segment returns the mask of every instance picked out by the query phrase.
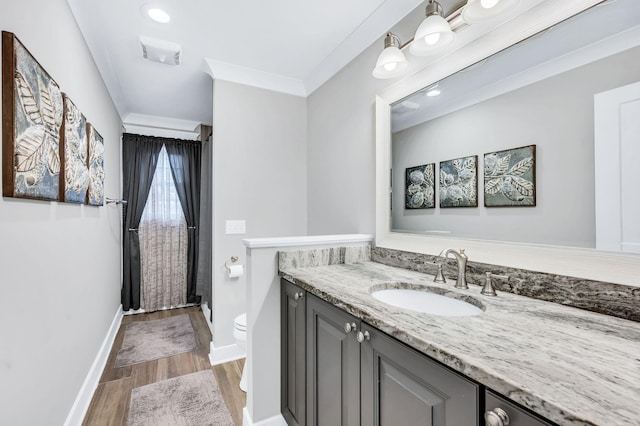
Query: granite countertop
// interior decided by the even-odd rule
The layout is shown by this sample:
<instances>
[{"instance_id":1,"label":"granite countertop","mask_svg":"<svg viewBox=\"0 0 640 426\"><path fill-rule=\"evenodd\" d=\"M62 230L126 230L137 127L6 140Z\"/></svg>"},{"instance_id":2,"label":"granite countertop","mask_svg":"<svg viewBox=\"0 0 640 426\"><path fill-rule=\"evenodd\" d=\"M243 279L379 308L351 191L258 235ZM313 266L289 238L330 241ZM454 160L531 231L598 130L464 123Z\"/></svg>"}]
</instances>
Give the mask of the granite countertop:
<instances>
[{"instance_id":1,"label":"granite countertop","mask_svg":"<svg viewBox=\"0 0 640 426\"><path fill-rule=\"evenodd\" d=\"M358 263L300 268L281 265L281 274L294 280L298 286L350 313L376 328L560 425L640 425L640 323L508 293L499 292L498 298L481 295L479 286L473 286L468 290L455 289L451 280L446 284L433 283L430 275L368 261ZM484 311L481 315L469 317L440 317L397 308L379 301L370 295L371 288L391 287L399 284L417 287L426 286L462 297L471 297L482 304Z\"/></svg>"}]
</instances>

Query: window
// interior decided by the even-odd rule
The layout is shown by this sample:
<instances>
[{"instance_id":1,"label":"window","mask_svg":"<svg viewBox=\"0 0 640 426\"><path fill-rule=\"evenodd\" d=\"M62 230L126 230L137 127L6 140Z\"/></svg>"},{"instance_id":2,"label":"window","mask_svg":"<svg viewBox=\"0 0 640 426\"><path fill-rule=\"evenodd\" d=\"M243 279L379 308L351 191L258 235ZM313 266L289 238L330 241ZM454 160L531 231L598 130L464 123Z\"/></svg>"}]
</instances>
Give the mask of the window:
<instances>
[{"instance_id":1,"label":"window","mask_svg":"<svg viewBox=\"0 0 640 426\"><path fill-rule=\"evenodd\" d=\"M158 158L158 162L152 183L149 196L141 219L141 223L150 223L155 222L156 225L161 224L167 226L179 226L186 223L172 175L168 155L165 147L163 145Z\"/></svg>"}]
</instances>

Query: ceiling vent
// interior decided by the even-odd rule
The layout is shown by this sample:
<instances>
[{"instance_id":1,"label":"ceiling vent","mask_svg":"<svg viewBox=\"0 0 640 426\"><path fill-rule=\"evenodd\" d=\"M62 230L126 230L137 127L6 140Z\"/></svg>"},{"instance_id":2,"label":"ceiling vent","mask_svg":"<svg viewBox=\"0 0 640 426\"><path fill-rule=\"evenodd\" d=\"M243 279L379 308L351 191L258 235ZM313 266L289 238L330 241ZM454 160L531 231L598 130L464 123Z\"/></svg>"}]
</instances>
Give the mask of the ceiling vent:
<instances>
[{"instance_id":1,"label":"ceiling vent","mask_svg":"<svg viewBox=\"0 0 640 426\"><path fill-rule=\"evenodd\" d=\"M180 65L181 61L182 48L179 44L144 36L140 36L139 38L142 49L143 57L148 60L170 65Z\"/></svg>"}]
</instances>

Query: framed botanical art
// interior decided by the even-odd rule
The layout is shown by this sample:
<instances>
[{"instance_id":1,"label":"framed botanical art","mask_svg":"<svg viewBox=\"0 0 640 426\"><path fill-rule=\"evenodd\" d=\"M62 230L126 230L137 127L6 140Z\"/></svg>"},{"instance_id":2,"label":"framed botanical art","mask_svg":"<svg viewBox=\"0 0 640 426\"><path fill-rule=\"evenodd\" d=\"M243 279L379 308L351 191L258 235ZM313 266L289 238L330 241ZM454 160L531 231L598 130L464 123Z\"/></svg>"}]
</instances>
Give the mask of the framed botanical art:
<instances>
[{"instance_id":1,"label":"framed botanical art","mask_svg":"<svg viewBox=\"0 0 640 426\"><path fill-rule=\"evenodd\" d=\"M441 208L456 207L478 207L477 186L477 156L466 157L440 162L440 178L439 187Z\"/></svg>"},{"instance_id":2,"label":"framed botanical art","mask_svg":"<svg viewBox=\"0 0 640 426\"><path fill-rule=\"evenodd\" d=\"M2 141L3 196L47 200L58 200L60 195L60 182L61 162L59 153L60 135L63 113L63 99L58 85L40 65L14 34L2 31L2 38Z\"/></svg>"},{"instance_id":3,"label":"framed botanical art","mask_svg":"<svg viewBox=\"0 0 640 426\"><path fill-rule=\"evenodd\" d=\"M405 209L426 209L435 208L435 162L429 164L407 168L405 174Z\"/></svg>"},{"instance_id":4,"label":"framed botanical art","mask_svg":"<svg viewBox=\"0 0 640 426\"><path fill-rule=\"evenodd\" d=\"M89 122L87 124L88 146L89 186L88 189L87 202L89 205L100 206L104 205L104 142L102 137Z\"/></svg>"},{"instance_id":5,"label":"framed botanical art","mask_svg":"<svg viewBox=\"0 0 640 426\"><path fill-rule=\"evenodd\" d=\"M521 147L484 154L484 203L486 207L523 206L536 206L536 175L535 171L536 145Z\"/></svg>"},{"instance_id":6,"label":"framed botanical art","mask_svg":"<svg viewBox=\"0 0 640 426\"><path fill-rule=\"evenodd\" d=\"M88 154L87 125L85 117L66 94L63 96L64 104L64 118L61 133L61 144L62 166L63 174L60 179L61 191L61 201L85 204L89 185Z\"/></svg>"}]
</instances>

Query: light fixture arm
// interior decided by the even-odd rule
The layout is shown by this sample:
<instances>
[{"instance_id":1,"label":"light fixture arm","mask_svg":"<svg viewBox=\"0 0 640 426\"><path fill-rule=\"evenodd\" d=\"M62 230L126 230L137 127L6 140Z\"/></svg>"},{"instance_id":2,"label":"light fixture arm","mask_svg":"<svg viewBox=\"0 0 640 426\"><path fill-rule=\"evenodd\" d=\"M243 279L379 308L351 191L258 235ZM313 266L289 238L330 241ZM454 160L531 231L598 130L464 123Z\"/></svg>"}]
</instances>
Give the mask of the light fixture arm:
<instances>
[{"instance_id":1,"label":"light fixture arm","mask_svg":"<svg viewBox=\"0 0 640 426\"><path fill-rule=\"evenodd\" d=\"M390 32L388 32L385 38L384 43L384 47L385 49L389 47L396 47L400 49L402 48L399 37L394 34Z\"/></svg>"},{"instance_id":2,"label":"light fixture arm","mask_svg":"<svg viewBox=\"0 0 640 426\"><path fill-rule=\"evenodd\" d=\"M427 17L433 15L438 15L443 16L444 14L442 6L437 1L433 0L429 0L426 6L425 15Z\"/></svg>"}]
</instances>

